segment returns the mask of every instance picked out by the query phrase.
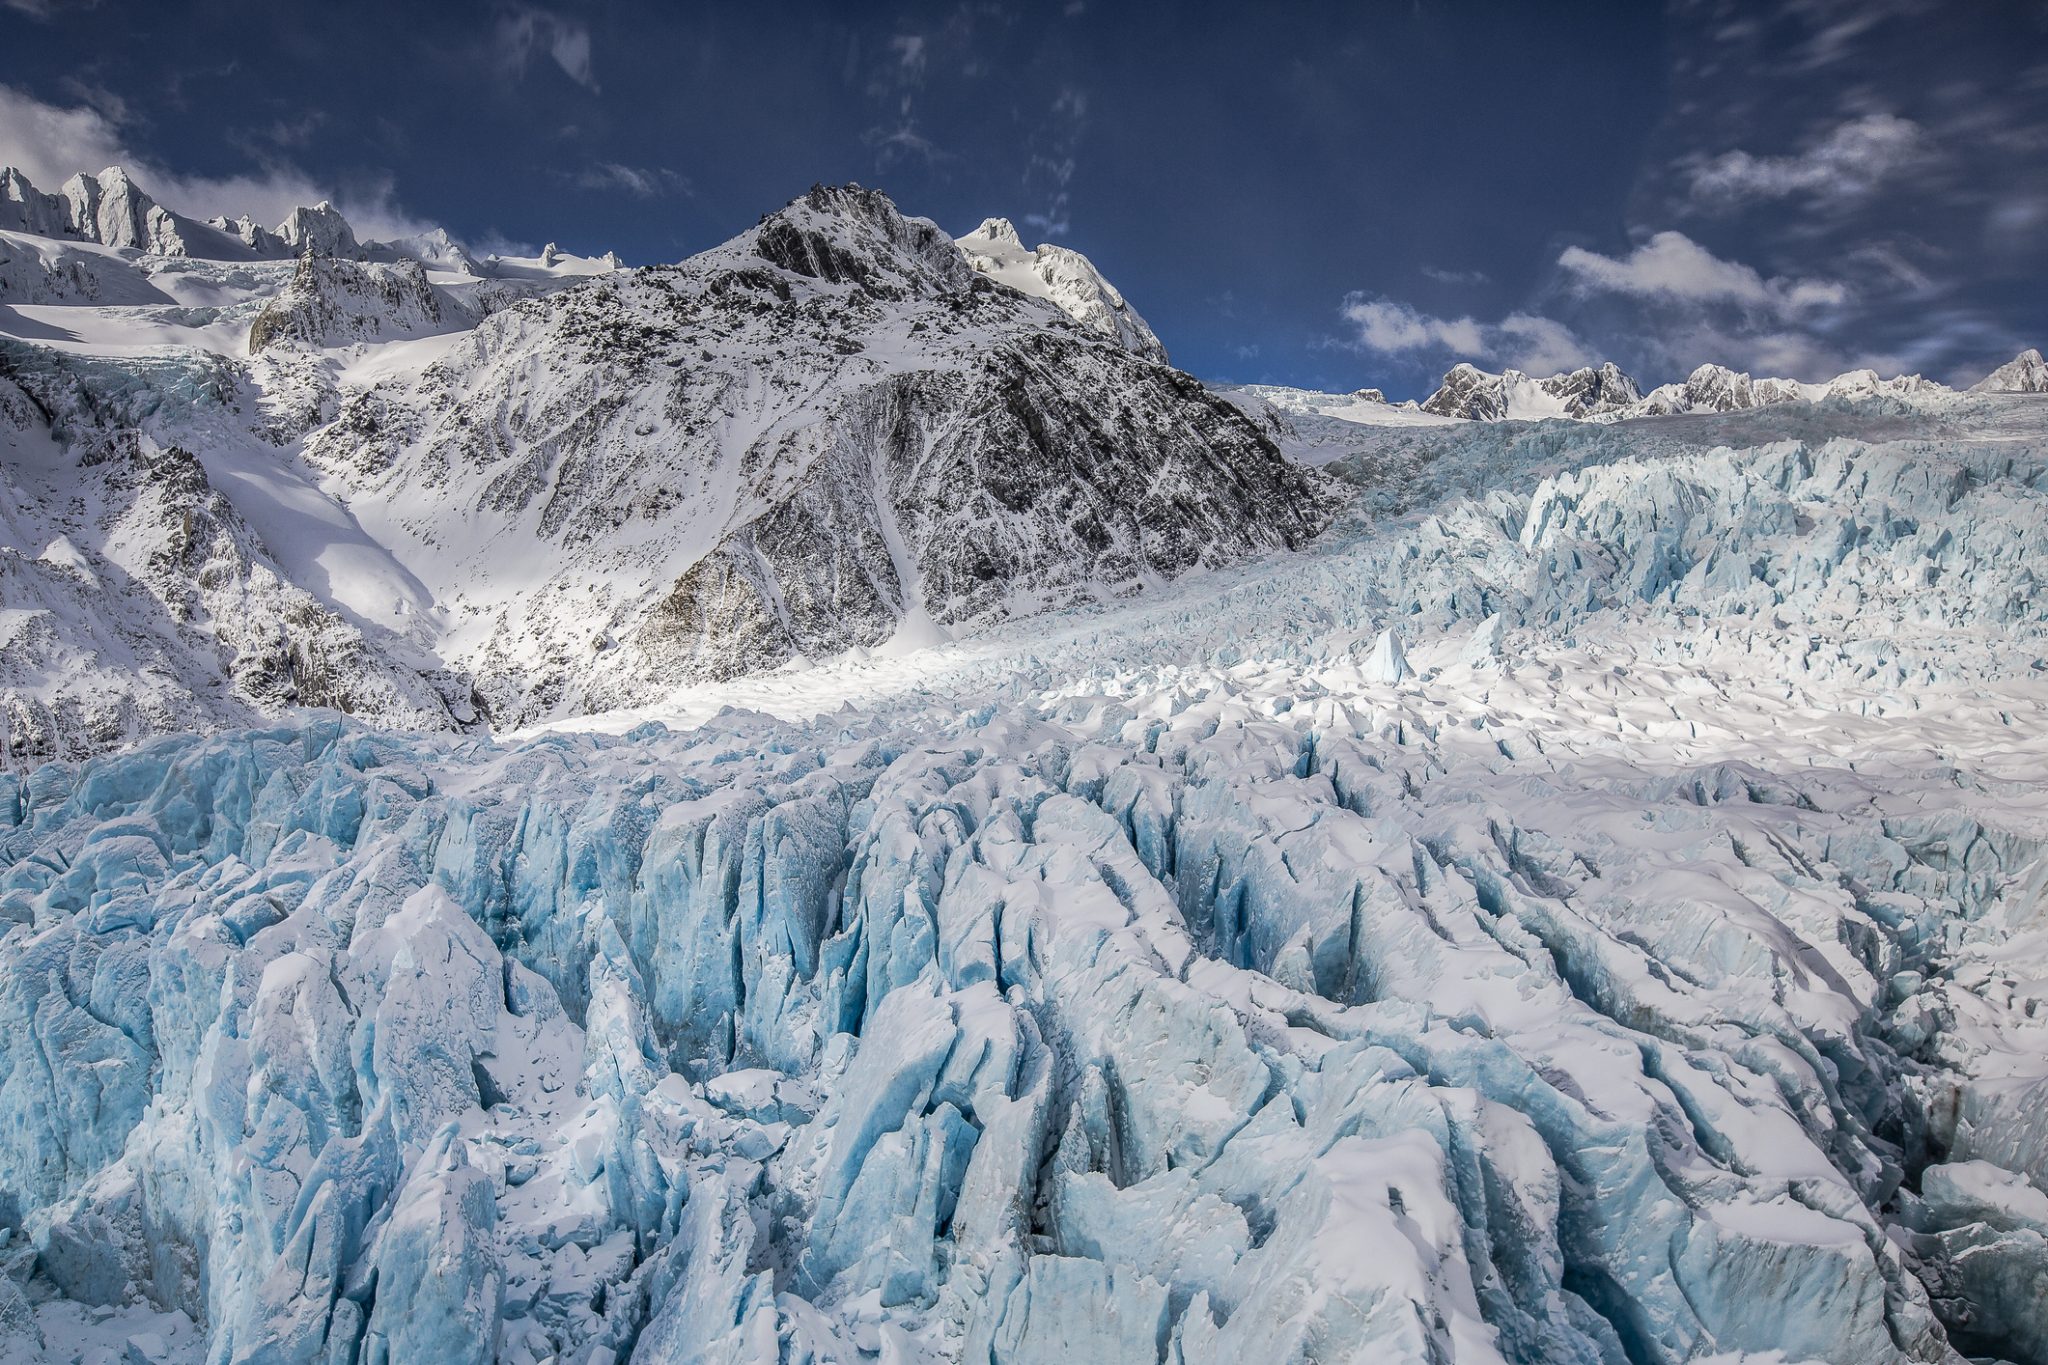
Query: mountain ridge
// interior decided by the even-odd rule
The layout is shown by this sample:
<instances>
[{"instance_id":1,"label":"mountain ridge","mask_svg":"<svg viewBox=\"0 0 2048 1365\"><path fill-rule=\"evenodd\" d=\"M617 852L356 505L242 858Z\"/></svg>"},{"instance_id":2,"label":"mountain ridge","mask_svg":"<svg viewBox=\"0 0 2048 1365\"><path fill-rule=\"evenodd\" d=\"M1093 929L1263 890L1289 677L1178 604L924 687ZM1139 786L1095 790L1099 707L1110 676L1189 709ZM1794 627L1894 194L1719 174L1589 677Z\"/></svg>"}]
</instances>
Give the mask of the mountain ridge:
<instances>
[{"instance_id":1,"label":"mountain ridge","mask_svg":"<svg viewBox=\"0 0 2048 1365\"><path fill-rule=\"evenodd\" d=\"M1444 417L1486 421L1564 418L1611 421L1702 412L1724 413L1784 402L1877 397L1940 399L1964 393L2048 392L2048 365L2037 350L2027 350L1967 390L1957 390L1915 374L1883 378L1872 368L1851 370L1821 383L1756 377L1710 361L1695 368L1686 379L1646 390L1611 362L1537 379L1512 368L1495 375L1465 361L1453 366L1435 391L1418 404L1420 411Z\"/></svg>"},{"instance_id":2,"label":"mountain ridge","mask_svg":"<svg viewBox=\"0 0 2048 1365\"><path fill-rule=\"evenodd\" d=\"M95 485L86 522L64 508L77 452L146 438L153 449L194 451L211 488L247 511L246 554L310 593L340 633L322 695L369 698L396 723L518 725L600 707L644 703L678 686L976 628L1012 615L1121 596L1247 554L1305 544L1333 510L1321 477L1295 467L1234 409L1166 365L1139 317L1077 252L1037 253L1054 268L1017 289L979 268L948 234L864 187L817 187L726 242L676 265L614 270L548 250L491 278L356 247L344 221L316 212L274 234L306 248L294 259L217 262L30 237L42 275L0 266L0 294L28 288L23 333L0 341L0 375L23 397L0 440L47 451L16 542L29 558L60 535L105 582L130 645L170 660L134 698L75 688L71 699L102 697L92 717L55 713L49 687L15 727L40 745L65 728L87 747L209 716L209 674L239 699L217 719L238 722L315 690L241 687L234 678L301 673L287 637L261 637L242 674L218 672L206 624L178 626L164 583L107 569L114 551L98 515L128 524L123 487ZM69 643L26 650L19 677L99 676L76 603L62 612L23 602ZM382 676L414 676L402 708Z\"/></svg>"}]
</instances>

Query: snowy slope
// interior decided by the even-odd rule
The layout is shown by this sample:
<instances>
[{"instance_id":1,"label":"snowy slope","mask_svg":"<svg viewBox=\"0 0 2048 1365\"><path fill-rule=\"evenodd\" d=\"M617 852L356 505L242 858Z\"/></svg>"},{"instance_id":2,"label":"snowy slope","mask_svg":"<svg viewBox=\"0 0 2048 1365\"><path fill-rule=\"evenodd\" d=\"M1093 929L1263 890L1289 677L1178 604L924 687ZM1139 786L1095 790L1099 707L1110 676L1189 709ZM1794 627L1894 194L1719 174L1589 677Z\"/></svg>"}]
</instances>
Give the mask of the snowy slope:
<instances>
[{"instance_id":1,"label":"snowy slope","mask_svg":"<svg viewBox=\"0 0 2048 1365\"><path fill-rule=\"evenodd\" d=\"M910 653L694 685L650 709L502 743L373 733L330 715L0 778L0 1190L15 1202L33 1273L0 1279L0 1330L15 1359L68 1359L106 1301L131 1331L161 1321L164 1360L1237 1361L2034 1361L2047 1351L2033 1289L2048 1272L2048 900L2048 628L2033 577L2048 550L2048 403L2022 394L1929 414L1804 404L1639 423L1379 427L1412 508L1348 521L1315 546Z\"/></svg>"}]
</instances>

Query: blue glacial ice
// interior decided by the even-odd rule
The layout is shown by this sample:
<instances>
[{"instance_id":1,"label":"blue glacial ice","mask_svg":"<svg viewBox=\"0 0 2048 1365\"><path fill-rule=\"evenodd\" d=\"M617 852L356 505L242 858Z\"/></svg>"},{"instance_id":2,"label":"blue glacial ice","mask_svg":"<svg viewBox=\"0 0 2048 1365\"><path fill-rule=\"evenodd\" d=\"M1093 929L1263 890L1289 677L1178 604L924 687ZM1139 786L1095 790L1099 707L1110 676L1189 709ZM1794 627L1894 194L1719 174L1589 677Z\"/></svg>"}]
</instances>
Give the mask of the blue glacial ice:
<instances>
[{"instance_id":1,"label":"blue glacial ice","mask_svg":"<svg viewBox=\"0 0 2048 1365\"><path fill-rule=\"evenodd\" d=\"M2043 634L2026 557L2048 548L2036 447L1895 448L1838 440L1566 470L1151 607L1073 620L936 688L806 718L732 709L682 725L489 741L379 734L327 713L0 779L0 1355L70 1360L59 1326L80 1314L141 1314L191 1330L139 1341L137 1359L384 1365L418 1361L1526 1362L1625 1365L1710 1358L1877 1362L2048 1359L2039 1303L2048 1263L2042 690L2025 669Z\"/></svg>"}]
</instances>

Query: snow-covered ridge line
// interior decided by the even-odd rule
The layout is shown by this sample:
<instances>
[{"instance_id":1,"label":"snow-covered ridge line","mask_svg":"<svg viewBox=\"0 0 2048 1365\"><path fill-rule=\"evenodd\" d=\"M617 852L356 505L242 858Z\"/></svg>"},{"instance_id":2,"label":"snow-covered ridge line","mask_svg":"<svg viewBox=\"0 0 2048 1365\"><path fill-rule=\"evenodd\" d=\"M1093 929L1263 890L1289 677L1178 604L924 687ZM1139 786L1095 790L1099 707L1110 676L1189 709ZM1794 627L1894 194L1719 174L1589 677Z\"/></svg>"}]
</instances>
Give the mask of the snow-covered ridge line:
<instances>
[{"instance_id":1,"label":"snow-covered ridge line","mask_svg":"<svg viewBox=\"0 0 2048 1365\"><path fill-rule=\"evenodd\" d=\"M1092 263L1077 251L1050 243L1026 249L1009 219L992 218L954 241L977 271L1023 293L1052 301L1083 325L1104 334L1135 353L1165 363L1168 354L1146 322Z\"/></svg>"},{"instance_id":2,"label":"snow-covered ridge line","mask_svg":"<svg viewBox=\"0 0 2048 1365\"><path fill-rule=\"evenodd\" d=\"M94 175L80 172L55 193L42 192L14 167L0 168L0 230L53 239L68 239L172 258L225 261L294 259L306 255L377 261L413 261L430 269L483 278L537 266L559 272L569 267L585 274L620 268L622 263L614 252L593 258L571 258L551 244L533 261L489 256L479 260L442 228L384 242L361 242L343 214L327 201L296 208L275 228L259 224L246 214L232 218L222 214L200 223L159 204L121 168L113 165Z\"/></svg>"},{"instance_id":3,"label":"snow-covered ridge line","mask_svg":"<svg viewBox=\"0 0 2048 1365\"><path fill-rule=\"evenodd\" d=\"M1439 388L1418 405L1421 411L1440 417L1490 421L1558 418L1611 421L1702 412L1724 413L1785 402L1886 397L1935 404L1954 397L1958 391L1916 374L1882 378L1872 369L1850 371L1825 382L1806 383L1785 379L1757 378L1711 362L1698 367L1684 380L1642 392L1637 382L1610 363L1537 380L1513 368L1495 375L1463 362L1447 372ZM2030 348L1970 388L1969 393L2048 393L2048 365L2039 351Z\"/></svg>"}]
</instances>

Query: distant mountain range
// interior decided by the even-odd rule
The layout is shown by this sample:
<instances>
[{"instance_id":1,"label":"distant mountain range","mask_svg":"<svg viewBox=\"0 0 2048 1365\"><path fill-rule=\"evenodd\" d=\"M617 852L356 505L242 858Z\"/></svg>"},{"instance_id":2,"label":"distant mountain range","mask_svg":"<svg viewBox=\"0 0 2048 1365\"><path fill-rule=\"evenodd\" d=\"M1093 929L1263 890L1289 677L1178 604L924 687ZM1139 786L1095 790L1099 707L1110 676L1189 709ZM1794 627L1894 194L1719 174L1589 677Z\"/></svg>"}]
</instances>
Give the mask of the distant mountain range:
<instances>
[{"instance_id":1,"label":"distant mountain range","mask_svg":"<svg viewBox=\"0 0 2048 1365\"><path fill-rule=\"evenodd\" d=\"M1415 406L1418 411L1440 417L1487 421L1561 418L1610 421L1701 412L1723 413L1784 402L1888 396L1914 400L1951 396L1957 391L1916 374L1882 378L1872 369L1858 369L1817 384L1777 378L1755 378L1719 364L1701 364L1685 380L1642 391L1636 380L1609 363L1538 379L1512 369L1495 375L1468 364L1454 365L1435 392ZM2027 350L1972 387L1969 392L2048 392L2048 367L2038 350Z\"/></svg>"}]
</instances>

